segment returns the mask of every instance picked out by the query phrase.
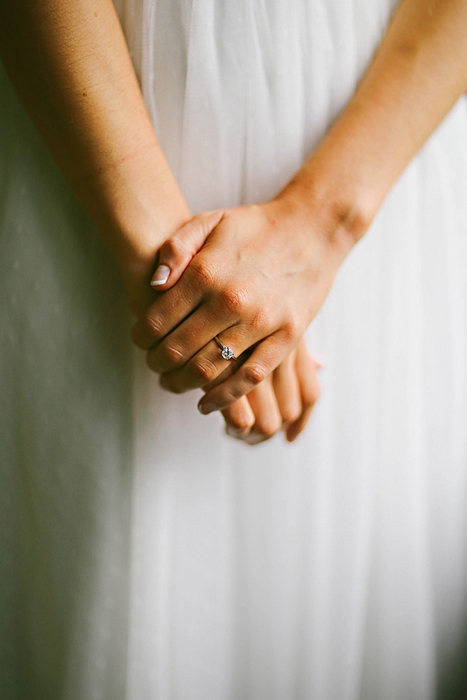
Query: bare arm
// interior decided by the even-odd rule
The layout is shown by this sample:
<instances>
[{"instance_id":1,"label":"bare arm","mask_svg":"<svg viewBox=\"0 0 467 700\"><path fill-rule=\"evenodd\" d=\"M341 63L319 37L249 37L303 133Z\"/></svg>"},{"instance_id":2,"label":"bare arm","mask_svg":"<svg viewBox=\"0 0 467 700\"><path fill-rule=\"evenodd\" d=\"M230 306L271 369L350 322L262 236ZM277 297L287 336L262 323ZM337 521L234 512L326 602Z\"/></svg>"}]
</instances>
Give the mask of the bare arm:
<instances>
[{"instance_id":1,"label":"bare arm","mask_svg":"<svg viewBox=\"0 0 467 700\"><path fill-rule=\"evenodd\" d=\"M189 211L155 137L131 62L119 21L111 0L2 0L0 4L0 53L10 78L34 123L66 177L96 225L126 278L133 301L141 311L150 292L149 283L159 245L189 218ZM149 292L139 290L137 280L141 278Z\"/></svg>"},{"instance_id":2,"label":"bare arm","mask_svg":"<svg viewBox=\"0 0 467 700\"><path fill-rule=\"evenodd\" d=\"M333 202L341 218L346 217L351 234L357 239L366 231L389 190L411 160L467 88L467 0L402 0L395 12L381 44L354 95L321 144L286 189L304 188L304 193L318 193L320 198Z\"/></svg>"},{"instance_id":3,"label":"bare arm","mask_svg":"<svg viewBox=\"0 0 467 700\"><path fill-rule=\"evenodd\" d=\"M218 376L227 366L210 340L215 334L238 355L255 344L254 351L237 372L207 392L200 405L203 413L225 408L268 375L296 343L325 300L340 265L357 240L367 231L383 200L403 170L467 88L467 0L402 0L374 57L356 92L306 163L273 201L258 205L198 215L176 234L188 248L190 239L201 231L209 239L177 284L153 304L143 321L137 322L133 335L141 347L147 348L149 365L162 375L162 385L174 392L186 391ZM163 248L161 255L167 265L177 266L177 261Z\"/></svg>"},{"instance_id":4,"label":"bare arm","mask_svg":"<svg viewBox=\"0 0 467 700\"><path fill-rule=\"evenodd\" d=\"M0 5L0 53L13 83L41 135L112 252L124 275L135 312L142 313L154 295L149 284L153 271L159 246L190 217L188 209L158 144L145 107L113 4L108 0L1 0ZM303 342L279 369L270 381L227 409L224 416L230 434L253 444L269 437L284 425L289 440L293 440L303 429L318 395L315 362L309 357Z\"/></svg>"}]
</instances>

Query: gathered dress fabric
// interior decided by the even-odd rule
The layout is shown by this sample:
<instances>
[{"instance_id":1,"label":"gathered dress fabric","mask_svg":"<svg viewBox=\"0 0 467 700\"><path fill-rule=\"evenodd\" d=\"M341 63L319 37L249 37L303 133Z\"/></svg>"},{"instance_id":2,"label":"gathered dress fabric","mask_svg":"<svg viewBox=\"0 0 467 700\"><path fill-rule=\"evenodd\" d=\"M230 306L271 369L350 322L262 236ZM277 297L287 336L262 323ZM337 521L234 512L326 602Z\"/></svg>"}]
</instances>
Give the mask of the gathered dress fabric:
<instances>
[{"instance_id":1,"label":"gathered dress fabric","mask_svg":"<svg viewBox=\"0 0 467 700\"><path fill-rule=\"evenodd\" d=\"M132 321L117 268L39 137L2 69L0 85L0 697L6 700L441 700L461 698L459 667L466 647L467 599L467 96L462 96L395 183L367 233L345 260L328 297L306 334L309 348L325 360L320 375L322 394L305 433L290 446L281 436L253 448L226 437L219 413L202 416L195 410L200 391L175 396L164 391L129 338ZM154 129L192 212L270 200L309 156L352 95L381 40L398 2L393 0L117 0L115 4Z\"/></svg>"}]
</instances>

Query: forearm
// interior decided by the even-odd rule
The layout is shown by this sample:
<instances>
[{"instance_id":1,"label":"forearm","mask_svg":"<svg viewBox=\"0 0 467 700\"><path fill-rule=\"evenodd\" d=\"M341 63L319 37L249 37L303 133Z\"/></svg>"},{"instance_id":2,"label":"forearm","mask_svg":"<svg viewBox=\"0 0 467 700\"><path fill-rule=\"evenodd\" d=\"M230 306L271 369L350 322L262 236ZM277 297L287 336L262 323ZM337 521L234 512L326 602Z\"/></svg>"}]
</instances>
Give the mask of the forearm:
<instances>
[{"instance_id":1,"label":"forearm","mask_svg":"<svg viewBox=\"0 0 467 700\"><path fill-rule=\"evenodd\" d=\"M414 156L467 88L467 0L403 0L395 12L384 38L369 67L359 84L354 95L313 154L284 190L316 203L333 208L332 217L339 218L356 241L366 231L389 190Z\"/></svg>"},{"instance_id":2,"label":"forearm","mask_svg":"<svg viewBox=\"0 0 467 700\"><path fill-rule=\"evenodd\" d=\"M32 119L58 164L100 232L122 270L143 264L164 240L188 218L189 212L157 141L141 95L115 9L110 0L24 0L3 0L0 6L0 52L9 75Z\"/></svg>"}]
</instances>

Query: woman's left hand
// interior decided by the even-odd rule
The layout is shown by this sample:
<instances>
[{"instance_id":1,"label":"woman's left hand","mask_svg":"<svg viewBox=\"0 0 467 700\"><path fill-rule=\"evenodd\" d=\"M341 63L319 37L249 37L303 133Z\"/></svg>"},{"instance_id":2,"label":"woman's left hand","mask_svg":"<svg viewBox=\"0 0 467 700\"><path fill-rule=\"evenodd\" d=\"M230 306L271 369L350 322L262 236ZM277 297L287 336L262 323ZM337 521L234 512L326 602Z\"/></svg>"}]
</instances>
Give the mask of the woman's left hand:
<instances>
[{"instance_id":1,"label":"woman's left hand","mask_svg":"<svg viewBox=\"0 0 467 700\"><path fill-rule=\"evenodd\" d=\"M180 266L180 259L192 254L192 249L199 250L175 286L172 279L157 286L161 290L168 289L149 307L144 319L137 322L133 330L133 341L148 352L148 365L161 375L161 385L175 394L212 383L232 362L223 358L214 337L233 349L237 357L253 346L252 354L227 379L208 391L198 405L202 414L226 408L263 381L292 350L319 309L329 291L339 266L355 241L353 232L361 223L352 211L331 211L319 198L307 194L307 199L286 190L271 202L198 214L166 242L160 251L159 264L170 270ZM205 243L199 251L201 238Z\"/></svg>"}]
</instances>

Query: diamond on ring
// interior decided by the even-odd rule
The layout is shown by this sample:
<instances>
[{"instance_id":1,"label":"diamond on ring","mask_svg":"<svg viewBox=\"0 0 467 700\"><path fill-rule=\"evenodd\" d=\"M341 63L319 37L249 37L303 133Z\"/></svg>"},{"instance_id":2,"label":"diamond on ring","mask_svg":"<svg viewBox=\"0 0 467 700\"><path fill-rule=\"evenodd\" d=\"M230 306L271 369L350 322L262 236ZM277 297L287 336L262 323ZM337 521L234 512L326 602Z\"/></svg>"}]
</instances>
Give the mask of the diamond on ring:
<instances>
[{"instance_id":1,"label":"diamond on ring","mask_svg":"<svg viewBox=\"0 0 467 700\"><path fill-rule=\"evenodd\" d=\"M234 357L234 353L232 349L227 346L223 346L225 347L221 350L221 354L224 359L229 360L233 358Z\"/></svg>"},{"instance_id":2,"label":"diamond on ring","mask_svg":"<svg viewBox=\"0 0 467 700\"><path fill-rule=\"evenodd\" d=\"M226 360L232 360L236 359L234 352L231 348L225 345L221 342L217 336L215 336L214 339L220 348L221 350L221 356Z\"/></svg>"}]
</instances>

